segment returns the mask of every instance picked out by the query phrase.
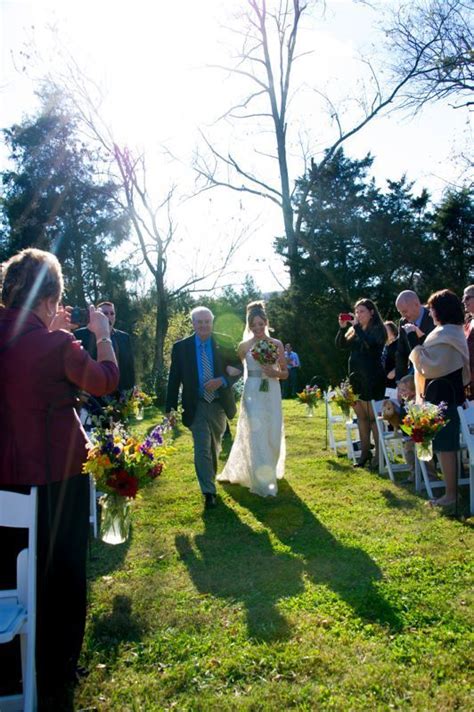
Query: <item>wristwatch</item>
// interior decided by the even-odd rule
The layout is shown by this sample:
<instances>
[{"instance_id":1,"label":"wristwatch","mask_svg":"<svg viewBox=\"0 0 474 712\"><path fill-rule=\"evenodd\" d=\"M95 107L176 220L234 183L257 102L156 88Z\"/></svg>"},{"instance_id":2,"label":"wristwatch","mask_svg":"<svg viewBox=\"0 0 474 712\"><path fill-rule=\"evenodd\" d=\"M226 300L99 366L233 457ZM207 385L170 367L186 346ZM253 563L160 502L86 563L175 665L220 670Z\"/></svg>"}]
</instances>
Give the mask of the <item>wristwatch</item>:
<instances>
[{"instance_id":1,"label":"wristwatch","mask_svg":"<svg viewBox=\"0 0 474 712\"><path fill-rule=\"evenodd\" d=\"M97 340L97 344L104 343L108 343L112 344L112 339L108 337L102 337L101 339Z\"/></svg>"}]
</instances>

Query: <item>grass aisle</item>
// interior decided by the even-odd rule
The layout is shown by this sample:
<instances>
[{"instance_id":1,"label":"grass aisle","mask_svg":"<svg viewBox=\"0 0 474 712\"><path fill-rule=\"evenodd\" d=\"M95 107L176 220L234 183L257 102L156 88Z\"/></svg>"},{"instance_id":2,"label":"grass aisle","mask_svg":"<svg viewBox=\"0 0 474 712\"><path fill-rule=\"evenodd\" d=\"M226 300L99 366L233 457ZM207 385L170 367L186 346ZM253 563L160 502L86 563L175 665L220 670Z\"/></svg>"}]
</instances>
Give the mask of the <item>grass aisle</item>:
<instances>
[{"instance_id":1,"label":"grass aisle","mask_svg":"<svg viewBox=\"0 0 474 712\"><path fill-rule=\"evenodd\" d=\"M287 473L276 499L261 499L236 486L219 486L219 508L204 514L193 469L191 439L184 428L175 442L178 449L163 477L146 492L134 510L132 539L118 548L95 542L90 569L90 606L83 661L93 671L76 691L76 707L104 710L386 710L473 710L472 671L474 640L472 633L473 549L472 522L461 523L428 509L421 498L366 470L354 471L345 457L336 458L324 449L324 421L322 407L314 419L305 418L305 409L287 400L284 405L287 439Z\"/></svg>"}]
</instances>

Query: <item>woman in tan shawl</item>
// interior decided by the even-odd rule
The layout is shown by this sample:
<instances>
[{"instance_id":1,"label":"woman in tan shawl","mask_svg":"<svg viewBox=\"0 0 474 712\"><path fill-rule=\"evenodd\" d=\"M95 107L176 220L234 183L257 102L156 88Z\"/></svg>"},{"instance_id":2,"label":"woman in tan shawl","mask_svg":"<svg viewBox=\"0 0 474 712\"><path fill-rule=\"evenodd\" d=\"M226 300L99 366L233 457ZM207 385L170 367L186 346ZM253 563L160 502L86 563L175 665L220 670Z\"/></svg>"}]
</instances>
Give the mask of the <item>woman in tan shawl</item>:
<instances>
[{"instance_id":1,"label":"woman in tan shawl","mask_svg":"<svg viewBox=\"0 0 474 712\"><path fill-rule=\"evenodd\" d=\"M439 460L444 477L446 490L444 496L431 502L435 506L451 506L456 500L457 451L459 450L459 419L456 408L465 401L465 386L470 382L469 354L463 329L464 317L462 303L454 293L445 289L432 294L428 301L430 312L436 327L426 338L423 345L416 346L411 352L409 357L415 368L415 380L418 399L423 398L432 403L446 402L448 406L446 413L448 423L436 436L433 442L433 448Z\"/></svg>"}]
</instances>

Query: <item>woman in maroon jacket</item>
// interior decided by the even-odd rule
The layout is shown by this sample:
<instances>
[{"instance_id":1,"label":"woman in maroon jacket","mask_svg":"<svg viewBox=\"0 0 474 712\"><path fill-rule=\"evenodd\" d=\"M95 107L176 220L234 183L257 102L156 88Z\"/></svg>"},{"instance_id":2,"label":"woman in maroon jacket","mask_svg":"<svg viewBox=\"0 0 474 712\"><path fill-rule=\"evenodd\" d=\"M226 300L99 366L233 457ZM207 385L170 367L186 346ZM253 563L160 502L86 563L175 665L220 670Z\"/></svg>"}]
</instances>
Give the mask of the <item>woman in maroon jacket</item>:
<instances>
[{"instance_id":1,"label":"woman in maroon jacket","mask_svg":"<svg viewBox=\"0 0 474 712\"><path fill-rule=\"evenodd\" d=\"M31 485L38 485L37 626L36 662L40 694L53 691L74 679L84 631L86 608L86 562L89 509L89 480L81 472L86 456L86 437L77 414L77 390L82 389L99 396L117 389L119 374L110 336L109 322L103 314L91 307L89 328L95 334L98 346L97 361L93 361L72 334L56 327L67 321L67 317L58 318L58 307L63 288L61 267L55 255L35 249L25 249L3 265L2 307L0 311L0 488L28 492ZM24 531L1 529L0 548L2 552L1 585L11 585L18 548L22 548ZM4 680L8 666L1 664L0 675Z\"/></svg>"}]
</instances>

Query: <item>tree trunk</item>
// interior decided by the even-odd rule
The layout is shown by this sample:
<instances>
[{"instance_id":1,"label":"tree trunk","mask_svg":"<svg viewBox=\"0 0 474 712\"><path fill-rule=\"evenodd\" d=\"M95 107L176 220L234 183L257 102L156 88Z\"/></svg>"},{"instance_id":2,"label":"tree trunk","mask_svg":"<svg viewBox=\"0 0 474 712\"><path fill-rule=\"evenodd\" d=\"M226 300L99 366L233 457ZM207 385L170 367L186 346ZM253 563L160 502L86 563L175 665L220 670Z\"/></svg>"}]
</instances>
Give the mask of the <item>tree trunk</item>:
<instances>
[{"instance_id":1,"label":"tree trunk","mask_svg":"<svg viewBox=\"0 0 474 712\"><path fill-rule=\"evenodd\" d=\"M156 300L155 337L155 341L153 371L155 375L155 390L157 405L164 405L166 397L167 374L165 370L164 357L164 346L169 324L169 308L168 297L164 283L164 276L162 266L158 265L155 274Z\"/></svg>"}]
</instances>

